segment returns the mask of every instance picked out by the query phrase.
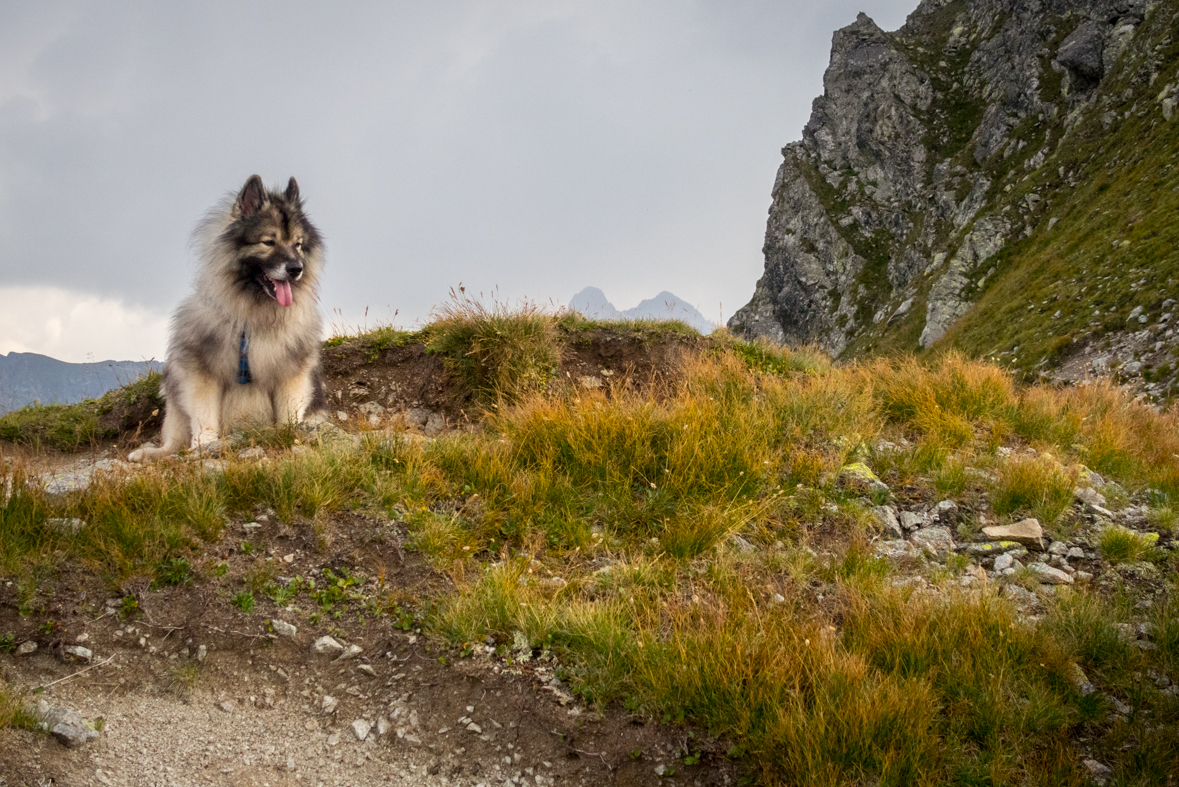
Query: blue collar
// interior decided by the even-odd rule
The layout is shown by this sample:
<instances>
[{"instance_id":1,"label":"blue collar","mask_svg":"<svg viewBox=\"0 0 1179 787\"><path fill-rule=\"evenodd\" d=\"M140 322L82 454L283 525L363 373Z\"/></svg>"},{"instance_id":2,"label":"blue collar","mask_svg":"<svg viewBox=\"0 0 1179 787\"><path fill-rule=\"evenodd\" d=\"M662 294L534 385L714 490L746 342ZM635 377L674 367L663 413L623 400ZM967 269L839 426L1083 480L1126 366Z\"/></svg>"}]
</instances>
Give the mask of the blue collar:
<instances>
[{"instance_id":1,"label":"blue collar","mask_svg":"<svg viewBox=\"0 0 1179 787\"><path fill-rule=\"evenodd\" d=\"M248 341L245 327L243 327L240 340L239 359L239 367L237 379L238 383L243 385L251 383L252 379L249 366L248 355L249 342Z\"/></svg>"}]
</instances>

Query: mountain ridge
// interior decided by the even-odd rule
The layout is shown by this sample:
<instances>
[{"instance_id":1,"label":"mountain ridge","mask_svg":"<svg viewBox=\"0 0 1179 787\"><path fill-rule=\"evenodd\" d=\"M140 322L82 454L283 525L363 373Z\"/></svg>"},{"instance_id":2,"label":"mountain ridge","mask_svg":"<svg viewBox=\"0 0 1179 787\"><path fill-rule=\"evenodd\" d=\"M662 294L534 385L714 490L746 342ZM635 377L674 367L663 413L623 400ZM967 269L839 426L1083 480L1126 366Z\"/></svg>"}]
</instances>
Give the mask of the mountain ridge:
<instances>
[{"instance_id":1,"label":"mountain ridge","mask_svg":"<svg viewBox=\"0 0 1179 787\"><path fill-rule=\"evenodd\" d=\"M44 404L71 404L98 397L151 371L160 371L163 365L156 361L119 361L109 360L85 363L70 363L37 353L12 352L0 355L0 413L16 410L36 402Z\"/></svg>"}]
</instances>

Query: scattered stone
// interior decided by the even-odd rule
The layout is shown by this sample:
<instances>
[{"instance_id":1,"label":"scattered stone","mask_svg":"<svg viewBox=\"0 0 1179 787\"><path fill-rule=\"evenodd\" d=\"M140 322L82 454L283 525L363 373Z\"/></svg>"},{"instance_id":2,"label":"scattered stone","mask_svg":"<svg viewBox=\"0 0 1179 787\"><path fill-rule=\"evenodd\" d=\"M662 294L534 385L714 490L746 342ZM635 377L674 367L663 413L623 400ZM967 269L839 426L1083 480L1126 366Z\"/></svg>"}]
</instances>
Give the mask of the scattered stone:
<instances>
[{"instance_id":1,"label":"scattered stone","mask_svg":"<svg viewBox=\"0 0 1179 787\"><path fill-rule=\"evenodd\" d=\"M879 556L889 558L916 557L920 555L920 551L912 546L908 541L902 540L893 540L889 541L879 541L874 543L874 549Z\"/></svg>"},{"instance_id":2,"label":"scattered stone","mask_svg":"<svg viewBox=\"0 0 1179 787\"><path fill-rule=\"evenodd\" d=\"M338 709L339 700L329 695L325 695L321 701L321 710L324 714L328 715L332 714Z\"/></svg>"},{"instance_id":3,"label":"scattered stone","mask_svg":"<svg viewBox=\"0 0 1179 787\"><path fill-rule=\"evenodd\" d=\"M1037 519L1027 518L1011 525L983 527L983 534L992 541L1013 541L1037 549L1042 549L1043 531Z\"/></svg>"},{"instance_id":4,"label":"scattered stone","mask_svg":"<svg viewBox=\"0 0 1179 787\"><path fill-rule=\"evenodd\" d=\"M1027 567L1035 573L1042 584L1061 585L1074 583L1073 577L1065 572L1041 562L1034 562Z\"/></svg>"},{"instance_id":5,"label":"scattered stone","mask_svg":"<svg viewBox=\"0 0 1179 787\"><path fill-rule=\"evenodd\" d=\"M367 664L360 664L356 667L358 671L371 677L376 677L376 671L371 665Z\"/></svg>"},{"instance_id":6,"label":"scattered stone","mask_svg":"<svg viewBox=\"0 0 1179 787\"><path fill-rule=\"evenodd\" d=\"M956 521L958 516L958 506L953 500L944 500L937 503L933 510L934 514L938 520L944 523L952 523Z\"/></svg>"},{"instance_id":7,"label":"scattered stone","mask_svg":"<svg viewBox=\"0 0 1179 787\"><path fill-rule=\"evenodd\" d=\"M52 706L40 699L35 715L38 717L41 728L48 730L52 737L67 748L78 748L99 737L99 732L77 712L66 708Z\"/></svg>"},{"instance_id":8,"label":"scattered stone","mask_svg":"<svg viewBox=\"0 0 1179 787\"><path fill-rule=\"evenodd\" d=\"M1103 507L1095 505L1089 505L1087 508L1088 512L1093 515L1101 518L1111 520L1115 518L1113 512Z\"/></svg>"},{"instance_id":9,"label":"scattered stone","mask_svg":"<svg viewBox=\"0 0 1179 787\"><path fill-rule=\"evenodd\" d=\"M1081 502L1087 505L1105 507L1107 504L1106 498L1091 487L1079 487L1074 490L1074 497Z\"/></svg>"},{"instance_id":10,"label":"scattered stone","mask_svg":"<svg viewBox=\"0 0 1179 787\"><path fill-rule=\"evenodd\" d=\"M1085 556L1084 551L1079 547L1070 547L1067 553L1067 557L1071 559L1083 559Z\"/></svg>"},{"instance_id":11,"label":"scattered stone","mask_svg":"<svg viewBox=\"0 0 1179 787\"><path fill-rule=\"evenodd\" d=\"M72 646L66 646L62 648L63 659L88 663L92 661L93 655L91 650L81 646L74 645Z\"/></svg>"},{"instance_id":12,"label":"scattered stone","mask_svg":"<svg viewBox=\"0 0 1179 787\"><path fill-rule=\"evenodd\" d=\"M207 646L203 645L200 645L197 650L197 655L196 657L198 662L203 662L207 655Z\"/></svg>"},{"instance_id":13,"label":"scattered stone","mask_svg":"<svg viewBox=\"0 0 1179 787\"><path fill-rule=\"evenodd\" d=\"M867 465L861 462L856 462L842 467L839 472L839 481L846 486L869 492L889 492L889 487L881 481Z\"/></svg>"},{"instance_id":14,"label":"scattered stone","mask_svg":"<svg viewBox=\"0 0 1179 787\"><path fill-rule=\"evenodd\" d=\"M363 719L359 719L352 722L351 727L358 741L364 741L367 737L373 725L368 721Z\"/></svg>"},{"instance_id":15,"label":"scattered stone","mask_svg":"<svg viewBox=\"0 0 1179 787\"><path fill-rule=\"evenodd\" d=\"M910 541L915 544L929 554L935 557L944 557L954 550L952 535L947 527L923 527L911 535Z\"/></svg>"},{"instance_id":16,"label":"scattered stone","mask_svg":"<svg viewBox=\"0 0 1179 787\"><path fill-rule=\"evenodd\" d=\"M1068 555L1069 548L1065 543L1058 541L1053 541L1050 545L1047 551L1049 554L1063 557Z\"/></svg>"},{"instance_id":17,"label":"scattered stone","mask_svg":"<svg viewBox=\"0 0 1179 787\"><path fill-rule=\"evenodd\" d=\"M362 648L354 644L350 644L344 649L334 661L347 661L352 659L359 655L362 651Z\"/></svg>"},{"instance_id":18,"label":"scattered stone","mask_svg":"<svg viewBox=\"0 0 1179 787\"><path fill-rule=\"evenodd\" d=\"M907 531L917 530L925 524L925 517L917 513L908 511L904 511L899 514L899 521L902 528Z\"/></svg>"},{"instance_id":19,"label":"scattered stone","mask_svg":"<svg viewBox=\"0 0 1179 787\"><path fill-rule=\"evenodd\" d=\"M83 520L79 518L50 518L46 520L46 525L57 532L68 535L75 535L80 532L86 527L87 523Z\"/></svg>"},{"instance_id":20,"label":"scattered stone","mask_svg":"<svg viewBox=\"0 0 1179 787\"><path fill-rule=\"evenodd\" d=\"M1083 582L1083 583L1091 581L1093 578L1093 574L1089 572L1078 570L1074 576L1074 579L1078 582Z\"/></svg>"},{"instance_id":21,"label":"scattered stone","mask_svg":"<svg viewBox=\"0 0 1179 787\"><path fill-rule=\"evenodd\" d=\"M314 642L311 648L312 655L333 658L337 658L343 654L345 650L344 646L332 637L325 635Z\"/></svg>"},{"instance_id":22,"label":"scattered stone","mask_svg":"<svg viewBox=\"0 0 1179 787\"><path fill-rule=\"evenodd\" d=\"M1071 667L1071 678L1074 684L1082 695L1088 695L1094 693L1096 689L1088 680L1081 667L1074 662Z\"/></svg>"},{"instance_id":23,"label":"scattered stone","mask_svg":"<svg viewBox=\"0 0 1179 787\"><path fill-rule=\"evenodd\" d=\"M1023 608L1036 607L1039 603L1039 599L1035 594L1023 587L1017 584L1006 584L1003 588L1003 596L1013 602L1018 607Z\"/></svg>"},{"instance_id":24,"label":"scattered stone","mask_svg":"<svg viewBox=\"0 0 1179 787\"><path fill-rule=\"evenodd\" d=\"M1014 556L1009 553L1004 553L995 558L993 567L995 571L1000 572L1004 571L1013 567L1015 560Z\"/></svg>"},{"instance_id":25,"label":"scattered stone","mask_svg":"<svg viewBox=\"0 0 1179 787\"><path fill-rule=\"evenodd\" d=\"M1013 541L1001 541L999 542L975 543L964 545L963 549L970 554L982 556L1013 552L1025 553L1026 551L1021 544Z\"/></svg>"},{"instance_id":26,"label":"scattered stone","mask_svg":"<svg viewBox=\"0 0 1179 787\"><path fill-rule=\"evenodd\" d=\"M383 715L378 717L376 726L378 736L385 736L391 729L391 724L387 718Z\"/></svg>"},{"instance_id":27,"label":"scattered stone","mask_svg":"<svg viewBox=\"0 0 1179 787\"><path fill-rule=\"evenodd\" d=\"M873 511L886 534L898 538L904 538L904 532L895 512L891 506L875 506Z\"/></svg>"},{"instance_id":28,"label":"scattered stone","mask_svg":"<svg viewBox=\"0 0 1179 787\"><path fill-rule=\"evenodd\" d=\"M250 448L244 449L238 452L239 459L247 460L251 459L264 458L266 455L265 449L259 446L255 446Z\"/></svg>"},{"instance_id":29,"label":"scattered stone","mask_svg":"<svg viewBox=\"0 0 1179 787\"><path fill-rule=\"evenodd\" d=\"M225 700L218 704L218 707L223 711L228 714L232 714L235 710L235 703L231 700Z\"/></svg>"},{"instance_id":30,"label":"scattered stone","mask_svg":"<svg viewBox=\"0 0 1179 787\"><path fill-rule=\"evenodd\" d=\"M1091 778L1097 784L1103 786L1108 783L1109 778L1112 774L1112 769L1105 765L1093 759L1084 759L1083 764Z\"/></svg>"},{"instance_id":31,"label":"scattered stone","mask_svg":"<svg viewBox=\"0 0 1179 787\"><path fill-rule=\"evenodd\" d=\"M294 625L279 619L272 619L270 622L276 634L291 639L295 639L297 632L297 627Z\"/></svg>"},{"instance_id":32,"label":"scattered stone","mask_svg":"<svg viewBox=\"0 0 1179 787\"><path fill-rule=\"evenodd\" d=\"M736 551L741 554L752 554L756 551L756 547L746 539L736 534L731 534L727 540L730 546Z\"/></svg>"},{"instance_id":33,"label":"scattered stone","mask_svg":"<svg viewBox=\"0 0 1179 787\"><path fill-rule=\"evenodd\" d=\"M466 730L476 734L482 734L482 730L481 726L476 723L472 721L466 725Z\"/></svg>"},{"instance_id":34,"label":"scattered stone","mask_svg":"<svg viewBox=\"0 0 1179 787\"><path fill-rule=\"evenodd\" d=\"M34 641L30 640L21 644L16 651L16 655L21 656L27 656L35 653L38 648L38 644Z\"/></svg>"}]
</instances>

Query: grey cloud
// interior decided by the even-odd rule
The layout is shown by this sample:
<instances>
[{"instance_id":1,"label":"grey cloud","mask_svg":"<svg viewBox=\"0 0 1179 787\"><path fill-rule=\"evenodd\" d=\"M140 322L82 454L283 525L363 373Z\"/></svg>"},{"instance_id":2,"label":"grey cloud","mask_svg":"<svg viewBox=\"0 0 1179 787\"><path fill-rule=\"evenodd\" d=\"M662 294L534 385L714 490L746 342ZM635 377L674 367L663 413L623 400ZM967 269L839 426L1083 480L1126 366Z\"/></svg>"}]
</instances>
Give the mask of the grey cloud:
<instances>
[{"instance_id":1,"label":"grey cloud","mask_svg":"<svg viewBox=\"0 0 1179 787\"><path fill-rule=\"evenodd\" d=\"M499 286L502 297L566 298L589 283L604 288L623 307L670 288L716 320L745 302L760 271L765 212L781 146L798 136L820 87L832 33L863 9L886 28L896 28L915 1L686 3L658 2L487 3L76 3L9 5L0 17L0 129L0 285L54 285L169 311L188 288L187 235L205 210L254 171L275 184L294 174L328 240L329 266L324 302L354 322L367 305L386 318L385 305L419 319L461 279L476 291Z\"/></svg>"}]
</instances>

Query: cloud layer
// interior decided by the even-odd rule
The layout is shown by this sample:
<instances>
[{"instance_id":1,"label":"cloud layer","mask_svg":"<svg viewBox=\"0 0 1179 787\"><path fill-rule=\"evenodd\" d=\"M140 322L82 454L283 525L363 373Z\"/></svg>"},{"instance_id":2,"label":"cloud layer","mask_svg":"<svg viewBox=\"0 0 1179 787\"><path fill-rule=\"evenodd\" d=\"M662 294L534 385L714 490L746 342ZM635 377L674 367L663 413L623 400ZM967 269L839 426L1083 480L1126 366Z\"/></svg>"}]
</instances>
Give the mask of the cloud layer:
<instances>
[{"instance_id":1,"label":"cloud layer","mask_svg":"<svg viewBox=\"0 0 1179 787\"><path fill-rule=\"evenodd\" d=\"M742 306L760 273L765 214L781 145L798 136L821 85L832 32L863 9L891 30L916 0L838 0L823 4L761 0L739 3L624 0L434 3L13 3L0 8L0 287L68 290L122 305L125 314L167 314L189 287L188 233L205 210L254 171L275 184L294 174L328 240L329 267L323 305L339 322L360 323L363 313L408 324L425 317L453 286L560 302L590 283L629 303L669 288L713 318ZM6 317L0 342L47 350L87 338L82 322L63 320L61 340L11 333ZM147 341L131 358L159 352Z\"/></svg>"}]
</instances>

